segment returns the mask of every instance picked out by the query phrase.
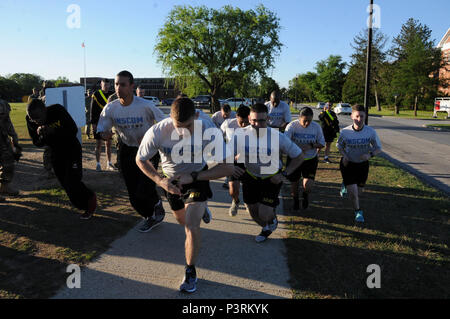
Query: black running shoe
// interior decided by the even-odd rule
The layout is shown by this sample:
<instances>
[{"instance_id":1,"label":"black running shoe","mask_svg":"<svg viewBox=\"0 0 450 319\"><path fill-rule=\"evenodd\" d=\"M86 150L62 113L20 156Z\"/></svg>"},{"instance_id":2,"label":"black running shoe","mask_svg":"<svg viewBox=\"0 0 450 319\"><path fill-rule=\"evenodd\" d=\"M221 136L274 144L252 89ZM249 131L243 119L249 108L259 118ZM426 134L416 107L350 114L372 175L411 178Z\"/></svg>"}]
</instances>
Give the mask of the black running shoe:
<instances>
[{"instance_id":1,"label":"black running shoe","mask_svg":"<svg viewBox=\"0 0 450 319\"><path fill-rule=\"evenodd\" d=\"M211 219L212 221L212 216L211 212L207 206L206 205L205 212L202 218L203 220L206 224L210 223Z\"/></svg>"},{"instance_id":2,"label":"black running shoe","mask_svg":"<svg viewBox=\"0 0 450 319\"><path fill-rule=\"evenodd\" d=\"M164 219L165 215L165 211L163 207L162 201L161 200L155 205L154 210L154 215L156 220L161 221Z\"/></svg>"},{"instance_id":3,"label":"black running shoe","mask_svg":"<svg viewBox=\"0 0 450 319\"><path fill-rule=\"evenodd\" d=\"M304 210L308 208L309 204L308 195L308 193L303 193L302 208L303 210L304 208Z\"/></svg>"},{"instance_id":4,"label":"black running shoe","mask_svg":"<svg viewBox=\"0 0 450 319\"><path fill-rule=\"evenodd\" d=\"M196 291L197 276L196 275L192 270L186 269L184 279L183 277L183 281L179 288L180 292L192 293Z\"/></svg>"},{"instance_id":5,"label":"black running shoe","mask_svg":"<svg viewBox=\"0 0 450 319\"><path fill-rule=\"evenodd\" d=\"M142 224L142 226L137 230L140 232L144 233L148 232L157 226L162 223L162 219L157 220L152 217L147 217Z\"/></svg>"},{"instance_id":6,"label":"black running shoe","mask_svg":"<svg viewBox=\"0 0 450 319\"><path fill-rule=\"evenodd\" d=\"M300 209L299 202L299 198L295 198L294 196L293 203L293 210L298 210Z\"/></svg>"},{"instance_id":7,"label":"black running shoe","mask_svg":"<svg viewBox=\"0 0 450 319\"><path fill-rule=\"evenodd\" d=\"M262 230L260 234L256 236L255 241L259 243L263 242L271 235L272 231L270 229L269 225L266 225L266 226L262 228Z\"/></svg>"}]
</instances>

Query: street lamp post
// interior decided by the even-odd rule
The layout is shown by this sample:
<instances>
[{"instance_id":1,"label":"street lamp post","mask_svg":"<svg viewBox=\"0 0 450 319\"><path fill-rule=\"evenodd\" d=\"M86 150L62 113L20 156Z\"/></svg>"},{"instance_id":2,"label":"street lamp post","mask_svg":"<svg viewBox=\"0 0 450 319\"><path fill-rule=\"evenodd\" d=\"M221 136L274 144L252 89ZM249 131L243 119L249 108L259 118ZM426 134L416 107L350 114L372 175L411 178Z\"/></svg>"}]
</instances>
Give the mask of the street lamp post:
<instances>
[{"instance_id":1,"label":"street lamp post","mask_svg":"<svg viewBox=\"0 0 450 319\"><path fill-rule=\"evenodd\" d=\"M369 115L370 95L370 82L371 64L372 42L372 36L373 14L373 0L370 0L370 13L369 22L368 39L367 54L366 71L365 94L364 105L366 112L366 116L365 123L367 126L368 122Z\"/></svg>"}]
</instances>

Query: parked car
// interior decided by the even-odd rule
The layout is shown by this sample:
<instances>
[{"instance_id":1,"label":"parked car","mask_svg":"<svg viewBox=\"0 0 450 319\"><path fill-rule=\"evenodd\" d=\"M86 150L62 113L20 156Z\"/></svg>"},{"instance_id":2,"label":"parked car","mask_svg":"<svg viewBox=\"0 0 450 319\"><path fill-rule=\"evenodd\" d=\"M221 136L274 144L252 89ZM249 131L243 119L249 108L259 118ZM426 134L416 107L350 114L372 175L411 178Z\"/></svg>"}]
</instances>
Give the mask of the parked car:
<instances>
[{"instance_id":1,"label":"parked car","mask_svg":"<svg viewBox=\"0 0 450 319\"><path fill-rule=\"evenodd\" d=\"M317 106L315 107L318 109L324 109L324 108L326 104L326 102L318 102Z\"/></svg>"},{"instance_id":2,"label":"parked car","mask_svg":"<svg viewBox=\"0 0 450 319\"><path fill-rule=\"evenodd\" d=\"M163 99L161 102L162 105L171 106L173 102L176 99L174 98L165 98L167 99Z\"/></svg>"},{"instance_id":3,"label":"parked car","mask_svg":"<svg viewBox=\"0 0 450 319\"><path fill-rule=\"evenodd\" d=\"M211 96L209 95L199 95L192 99L196 108L203 109L211 109Z\"/></svg>"},{"instance_id":4,"label":"parked car","mask_svg":"<svg viewBox=\"0 0 450 319\"><path fill-rule=\"evenodd\" d=\"M348 103L339 103L334 107L334 111L337 115L342 114L351 114L352 112L352 108L350 104Z\"/></svg>"},{"instance_id":5,"label":"parked car","mask_svg":"<svg viewBox=\"0 0 450 319\"><path fill-rule=\"evenodd\" d=\"M447 114L447 118L450 118L450 97L445 97L441 98L436 98L435 100L435 104L433 117L436 118L438 112L446 112Z\"/></svg>"},{"instance_id":6,"label":"parked car","mask_svg":"<svg viewBox=\"0 0 450 319\"><path fill-rule=\"evenodd\" d=\"M160 102L158 98L153 96L144 96L144 99L150 100L154 102L155 105L160 105Z\"/></svg>"},{"instance_id":7,"label":"parked car","mask_svg":"<svg viewBox=\"0 0 450 319\"><path fill-rule=\"evenodd\" d=\"M225 100L224 104L229 104L232 109L237 109L239 106L244 105L250 107L252 104L250 100L246 98L238 98L232 97L234 98L229 98Z\"/></svg>"}]
</instances>

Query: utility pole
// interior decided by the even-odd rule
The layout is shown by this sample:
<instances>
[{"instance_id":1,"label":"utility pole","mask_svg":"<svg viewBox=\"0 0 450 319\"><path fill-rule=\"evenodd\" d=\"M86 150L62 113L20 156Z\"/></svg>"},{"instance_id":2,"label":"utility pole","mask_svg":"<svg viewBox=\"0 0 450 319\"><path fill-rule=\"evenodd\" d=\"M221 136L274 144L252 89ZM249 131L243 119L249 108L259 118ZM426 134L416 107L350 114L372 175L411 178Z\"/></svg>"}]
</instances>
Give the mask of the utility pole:
<instances>
[{"instance_id":1,"label":"utility pole","mask_svg":"<svg viewBox=\"0 0 450 319\"><path fill-rule=\"evenodd\" d=\"M370 11L368 37L367 55L366 70L365 94L364 105L366 112L366 116L365 123L367 126L368 122L369 115L370 97L370 80L371 66L372 44L372 37L373 31L372 33L373 23L373 0L370 0Z\"/></svg>"}]
</instances>

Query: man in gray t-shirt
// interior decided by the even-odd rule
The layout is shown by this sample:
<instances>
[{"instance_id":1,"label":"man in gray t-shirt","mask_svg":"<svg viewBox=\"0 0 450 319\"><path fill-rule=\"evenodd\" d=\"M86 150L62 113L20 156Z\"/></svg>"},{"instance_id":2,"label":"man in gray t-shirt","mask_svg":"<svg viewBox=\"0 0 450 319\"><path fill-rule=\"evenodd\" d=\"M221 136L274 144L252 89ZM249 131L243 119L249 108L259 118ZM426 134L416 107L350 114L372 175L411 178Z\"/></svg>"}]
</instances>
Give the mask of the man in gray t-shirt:
<instances>
[{"instance_id":1,"label":"man in gray t-shirt","mask_svg":"<svg viewBox=\"0 0 450 319\"><path fill-rule=\"evenodd\" d=\"M277 90L271 93L270 101L265 104L268 110L268 119L267 126L274 128L278 128L282 132L284 132L285 128L291 121L291 114L289 105L280 99L280 94Z\"/></svg>"},{"instance_id":2,"label":"man in gray t-shirt","mask_svg":"<svg viewBox=\"0 0 450 319\"><path fill-rule=\"evenodd\" d=\"M141 232L147 232L162 222L165 214L160 197L157 192L154 182L141 172L136 164L135 159L140 143L146 132L155 122L159 122L165 118L164 114L149 101L138 97L134 96L134 80L132 74L127 71L122 71L115 77L115 87L117 98L105 106L100 114L98 123L96 127L98 135L105 140L111 139L112 135L111 129L114 128L121 140L122 144L118 151L120 159L120 170L125 181L131 205L144 219L143 223L137 229ZM153 160L156 166L159 159L157 156Z\"/></svg>"},{"instance_id":3,"label":"man in gray t-shirt","mask_svg":"<svg viewBox=\"0 0 450 319\"><path fill-rule=\"evenodd\" d=\"M193 101L188 98L182 97L175 100L171 107L171 116L149 129L143 138L136 157L136 161L140 169L158 185L165 190L169 204L178 223L184 226L186 235L185 246L185 256L186 262L185 275L179 291L191 293L196 291L197 276L195 266L200 247L200 224L203 217L204 222L209 222L211 218L207 204L207 200L213 196L209 185L209 181L234 174L233 165L225 163L226 151L222 133L210 120L196 120L200 116L196 113ZM209 169L205 160L206 150L210 143L214 143L215 159L218 164ZM149 160L158 151L161 155L161 163L165 177L160 176Z\"/></svg>"},{"instance_id":4,"label":"man in gray t-shirt","mask_svg":"<svg viewBox=\"0 0 450 319\"><path fill-rule=\"evenodd\" d=\"M363 106L359 105L353 105L352 110L351 119L353 120L353 124L343 129L340 134L337 144L337 147L342 156L340 164L340 169L343 179L343 184L340 193L342 197L348 192L350 198L352 202L355 212L355 220L358 222L364 222L363 212L361 209L359 201L359 194L362 192L368 177L369 169L369 159L377 155L381 152L381 143L375 130L368 126L364 125L366 113Z\"/></svg>"},{"instance_id":5,"label":"man in gray t-shirt","mask_svg":"<svg viewBox=\"0 0 450 319\"><path fill-rule=\"evenodd\" d=\"M235 177L240 177L242 182L243 194L243 198L248 210L254 221L262 227L261 233L255 237L256 242L262 242L266 240L277 227L277 221L275 210L279 203L278 197L282 186L282 176L286 177L293 173L297 167L301 165L303 158L302 150L285 135L277 130L267 126L267 109L265 105L257 103L251 107L249 118L250 125L244 128L237 129L230 142L232 148L234 149L238 164L243 163L246 169L236 166L235 168L236 172ZM280 157L280 153L286 154L293 159L283 172L281 170L283 166Z\"/></svg>"}]
</instances>

